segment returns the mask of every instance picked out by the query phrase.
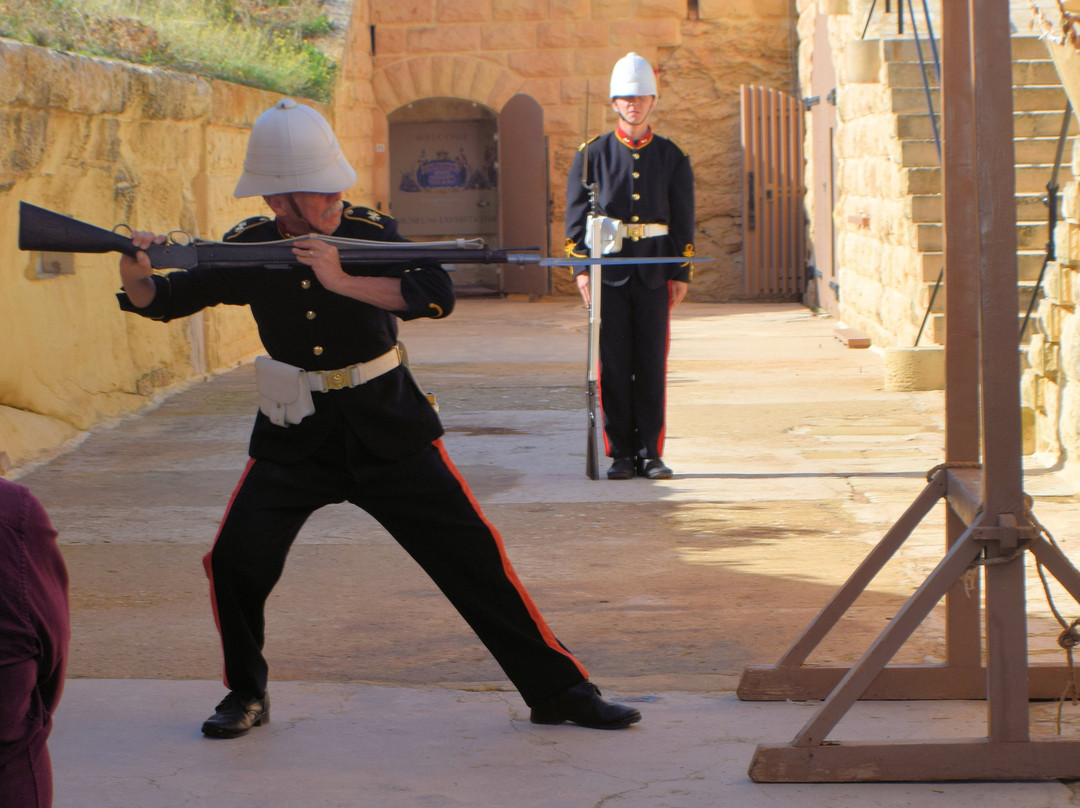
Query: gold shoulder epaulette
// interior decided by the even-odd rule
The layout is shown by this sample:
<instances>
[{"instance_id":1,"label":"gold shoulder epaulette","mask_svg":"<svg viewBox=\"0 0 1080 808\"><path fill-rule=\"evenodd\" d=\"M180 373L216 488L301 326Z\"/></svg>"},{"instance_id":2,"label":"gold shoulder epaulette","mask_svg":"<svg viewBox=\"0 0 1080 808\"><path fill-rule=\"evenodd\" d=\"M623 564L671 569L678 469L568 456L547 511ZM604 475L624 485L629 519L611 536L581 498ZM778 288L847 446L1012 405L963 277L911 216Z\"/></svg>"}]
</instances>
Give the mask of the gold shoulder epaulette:
<instances>
[{"instance_id":1,"label":"gold shoulder epaulette","mask_svg":"<svg viewBox=\"0 0 1080 808\"><path fill-rule=\"evenodd\" d=\"M346 208L343 214L344 218L352 220L362 221L368 224L383 228L383 220L392 219L392 217L373 209L362 206L351 206Z\"/></svg>"},{"instance_id":2,"label":"gold shoulder epaulette","mask_svg":"<svg viewBox=\"0 0 1080 808\"><path fill-rule=\"evenodd\" d=\"M582 151L590 144L596 140L601 136L597 135L584 142L578 147L578 151Z\"/></svg>"},{"instance_id":3,"label":"gold shoulder epaulette","mask_svg":"<svg viewBox=\"0 0 1080 808\"><path fill-rule=\"evenodd\" d=\"M251 217L242 221L237 224L226 233L224 239L234 238L249 229L270 221L269 217L260 215Z\"/></svg>"}]
</instances>

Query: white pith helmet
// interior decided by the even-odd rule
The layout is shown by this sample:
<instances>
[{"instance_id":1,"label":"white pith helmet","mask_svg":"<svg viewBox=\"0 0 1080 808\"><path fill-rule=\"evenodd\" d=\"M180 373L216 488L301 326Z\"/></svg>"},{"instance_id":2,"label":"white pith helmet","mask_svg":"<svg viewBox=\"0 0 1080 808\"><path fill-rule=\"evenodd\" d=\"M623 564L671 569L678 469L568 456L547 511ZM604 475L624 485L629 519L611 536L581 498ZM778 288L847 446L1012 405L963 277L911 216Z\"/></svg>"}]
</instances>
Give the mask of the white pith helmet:
<instances>
[{"instance_id":1,"label":"white pith helmet","mask_svg":"<svg viewBox=\"0 0 1080 808\"><path fill-rule=\"evenodd\" d=\"M297 192L335 193L344 191L357 182L357 175L344 156L339 143L329 124L317 110L285 97L260 115L253 125L248 142L243 172L234 191L234 197L239 198Z\"/></svg>"},{"instance_id":2,"label":"white pith helmet","mask_svg":"<svg viewBox=\"0 0 1080 808\"><path fill-rule=\"evenodd\" d=\"M617 61L611 73L609 98L636 96L658 96L655 74L649 62L638 54L631 52Z\"/></svg>"}]
</instances>

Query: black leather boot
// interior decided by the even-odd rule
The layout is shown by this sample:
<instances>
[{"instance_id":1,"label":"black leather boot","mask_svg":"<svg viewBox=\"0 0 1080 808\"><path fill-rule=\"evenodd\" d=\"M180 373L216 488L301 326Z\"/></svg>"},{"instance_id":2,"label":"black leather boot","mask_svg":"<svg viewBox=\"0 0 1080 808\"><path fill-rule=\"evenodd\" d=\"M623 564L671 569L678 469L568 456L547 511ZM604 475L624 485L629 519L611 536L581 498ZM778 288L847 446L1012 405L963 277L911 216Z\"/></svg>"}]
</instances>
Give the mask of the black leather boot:
<instances>
[{"instance_id":1,"label":"black leather boot","mask_svg":"<svg viewBox=\"0 0 1080 808\"><path fill-rule=\"evenodd\" d=\"M601 697L601 692L595 684L587 679L578 684L559 693L545 703L532 708L530 717L531 723L542 724L559 724L565 722L571 722L583 727L601 729L621 729L641 720L641 714L637 709L604 701Z\"/></svg>"},{"instance_id":2,"label":"black leather boot","mask_svg":"<svg viewBox=\"0 0 1080 808\"><path fill-rule=\"evenodd\" d=\"M205 721L202 727L203 735L220 738L234 738L244 734L253 727L260 726L269 722L270 701L268 693L261 699L242 696L234 691L229 693L215 708L215 714Z\"/></svg>"}]
</instances>

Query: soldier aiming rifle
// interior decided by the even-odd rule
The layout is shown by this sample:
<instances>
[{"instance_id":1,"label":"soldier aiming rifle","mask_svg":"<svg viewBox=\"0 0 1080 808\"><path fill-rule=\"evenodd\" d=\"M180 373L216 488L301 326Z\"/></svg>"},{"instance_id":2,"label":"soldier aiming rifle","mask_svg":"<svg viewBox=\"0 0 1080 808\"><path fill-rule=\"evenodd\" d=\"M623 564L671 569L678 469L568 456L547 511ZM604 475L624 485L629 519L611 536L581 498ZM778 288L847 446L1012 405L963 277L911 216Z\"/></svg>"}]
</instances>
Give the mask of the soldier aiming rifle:
<instances>
[{"instance_id":1,"label":"soldier aiming rifle","mask_svg":"<svg viewBox=\"0 0 1080 808\"><path fill-rule=\"evenodd\" d=\"M249 306L269 357L256 368L262 402L252 430L248 461L204 565L224 654L226 695L201 727L204 735L232 739L269 721L268 662L263 656L265 603L282 572L289 549L307 517L326 504L349 501L373 515L423 568L482 640L530 707L534 724L574 723L590 728L619 729L641 720L637 708L605 701L577 658L556 638L510 565L500 536L484 515L442 443L443 428L433 407L408 374L397 341L397 319L445 318L454 308L454 292L447 272L431 259L343 267L338 244L325 236L391 243L404 241L391 217L343 201L342 195L357 179L328 123L313 109L285 98L259 117L252 129L236 197L262 196L274 215L249 218L227 232L226 243L260 244L294 238L285 257L252 266L201 266L155 275L148 252L164 244L165 237L137 230L120 261L122 310L164 322L219 304Z\"/></svg>"}]
</instances>

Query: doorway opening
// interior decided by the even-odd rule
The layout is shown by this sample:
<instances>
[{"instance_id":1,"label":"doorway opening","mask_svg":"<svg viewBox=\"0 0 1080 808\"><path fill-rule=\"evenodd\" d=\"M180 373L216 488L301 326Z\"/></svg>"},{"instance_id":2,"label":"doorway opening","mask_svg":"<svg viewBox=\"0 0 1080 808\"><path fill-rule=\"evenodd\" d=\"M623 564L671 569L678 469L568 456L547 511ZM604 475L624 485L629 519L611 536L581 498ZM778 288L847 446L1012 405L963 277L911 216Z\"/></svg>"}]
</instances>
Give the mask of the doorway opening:
<instances>
[{"instance_id":1,"label":"doorway opening","mask_svg":"<svg viewBox=\"0 0 1080 808\"><path fill-rule=\"evenodd\" d=\"M401 233L412 240L425 241L479 237L497 248L499 229L499 173L497 121L493 112L478 103L454 98L425 98L399 108L389 115L390 206ZM502 294L499 265L454 265L452 275L457 294L494 295Z\"/></svg>"}]
</instances>

